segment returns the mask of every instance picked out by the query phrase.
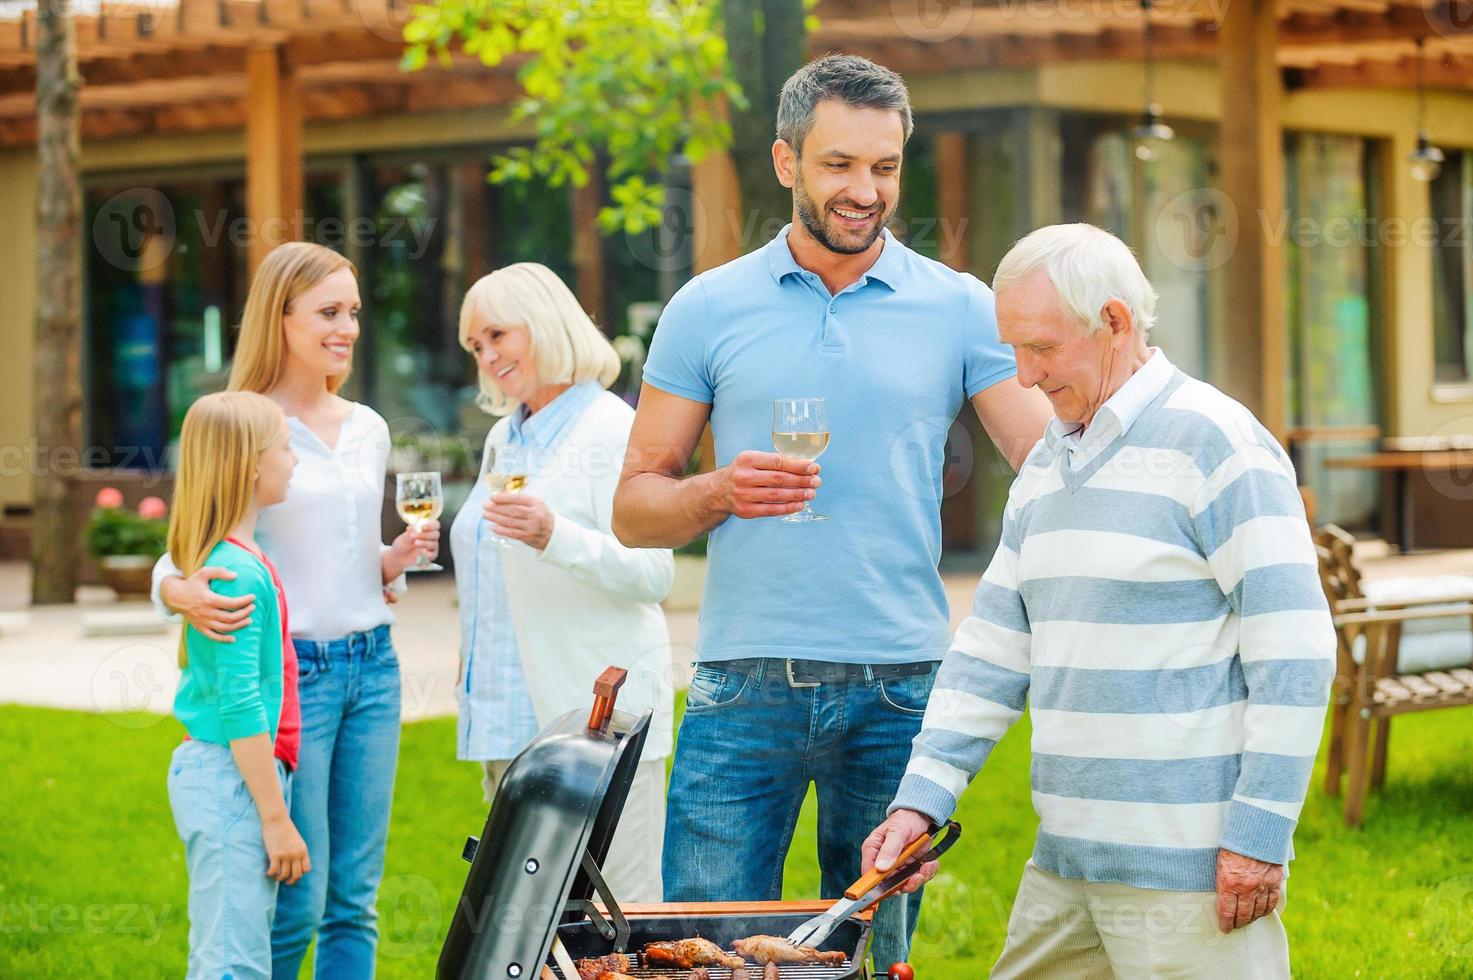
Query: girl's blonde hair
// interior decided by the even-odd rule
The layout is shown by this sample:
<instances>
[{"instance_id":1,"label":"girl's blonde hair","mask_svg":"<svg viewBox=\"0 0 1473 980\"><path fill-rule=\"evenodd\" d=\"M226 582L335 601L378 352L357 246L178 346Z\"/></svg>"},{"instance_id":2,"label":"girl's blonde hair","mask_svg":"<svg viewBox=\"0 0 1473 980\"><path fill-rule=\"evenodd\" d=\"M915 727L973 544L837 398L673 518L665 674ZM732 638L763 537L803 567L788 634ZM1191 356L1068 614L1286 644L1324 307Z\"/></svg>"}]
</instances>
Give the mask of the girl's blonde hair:
<instances>
[{"instance_id":1,"label":"girl's blonde hair","mask_svg":"<svg viewBox=\"0 0 1473 980\"><path fill-rule=\"evenodd\" d=\"M227 389L264 393L274 387L282 377L287 355L282 318L295 299L330 275L346 267L357 276L357 269L350 260L325 246L306 242L292 242L278 246L265 257L253 278L240 328L240 332ZM327 378L327 389L335 394L348 377L349 371Z\"/></svg>"},{"instance_id":2,"label":"girl's blonde hair","mask_svg":"<svg viewBox=\"0 0 1473 980\"><path fill-rule=\"evenodd\" d=\"M187 577L203 567L209 554L244 517L253 499L260 455L277 440L284 417L281 407L263 395L243 390L206 394L192 404L183 421L179 446L179 458L167 539L168 552L181 573ZM181 636L179 655L181 668L187 664L185 643Z\"/></svg>"},{"instance_id":3,"label":"girl's blonde hair","mask_svg":"<svg viewBox=\"0 0 1473 980\"><path fill-rule=\"evenodd\" d=\"M472 331L488 322L502 326L524 326L528 331L543 384L572 384L595 378L606 389L618 378L622 362L612 345L579 304L575 296L553 271L539 263L517 263L489 273L471 286L464 299L459 318L459 338L463 347L470 352ZM491 415L507 415L519 405L491 378L478 371L480 393L476 402Z\"/></svg>"}]
</instances>

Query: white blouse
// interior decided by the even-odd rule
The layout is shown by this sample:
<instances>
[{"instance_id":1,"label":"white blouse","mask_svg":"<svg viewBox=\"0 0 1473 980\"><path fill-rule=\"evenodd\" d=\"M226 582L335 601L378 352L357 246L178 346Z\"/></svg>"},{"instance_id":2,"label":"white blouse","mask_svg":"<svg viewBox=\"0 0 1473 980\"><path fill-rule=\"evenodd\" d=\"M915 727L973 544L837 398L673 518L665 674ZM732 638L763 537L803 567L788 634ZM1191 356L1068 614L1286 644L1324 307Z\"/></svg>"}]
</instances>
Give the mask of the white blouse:
<instances>
[{"instance_id":1,"label":"white blouse","mask_svg":"<svg viewBox=\"0 0 1473 980\"><path fill-rule=\"evenodd\" d=\"M450 537L456 565L462 624L458 751L462 759L501 759L495 736L513 723L497 685L507 683L507 672L495 670L498 654L514 648L496 643L495 615L502 610L510 614L521 677L534 714L534 732L567 711L591 705L593 681L611 664L629 671L616 707L632 714L654 711L642 759L661 759L671 754L675 681L670 640L661 603L673 585L674 563L671 550L625 548L611 532L612 504L634 417L633 409L615 395L600 390L578 417L555 454L535 460L524 492L542 499L555 516L551 539L540 553L521 543L503 549L488 534L476 534L488 490L479 485L456 517ZM505 444L512 426L510 417L498 421L487 436L487 447Z\"/></svg>"},{"instance_id":2,"label":"white blouse","mask_svg":"<svg viewBox=\"0 0 1473 980\"><path fill-rule=\"evenodd\" d=\"M257 525L257 542L278 570L286 595L292 637L305 640L330 640L395 622L383 594L381 520L390 438L386 421L370 407L355 403L340 431L335 447L328 447L303 421L288 415L293 449L300 460L293 472L285 501L262 510ZM153 569L153 595L156 608L170 619L158 589L164 577L180 572L166 552ZM396 590L402 588L402 578L395 583Z\"/></svg>"}]
</instances>

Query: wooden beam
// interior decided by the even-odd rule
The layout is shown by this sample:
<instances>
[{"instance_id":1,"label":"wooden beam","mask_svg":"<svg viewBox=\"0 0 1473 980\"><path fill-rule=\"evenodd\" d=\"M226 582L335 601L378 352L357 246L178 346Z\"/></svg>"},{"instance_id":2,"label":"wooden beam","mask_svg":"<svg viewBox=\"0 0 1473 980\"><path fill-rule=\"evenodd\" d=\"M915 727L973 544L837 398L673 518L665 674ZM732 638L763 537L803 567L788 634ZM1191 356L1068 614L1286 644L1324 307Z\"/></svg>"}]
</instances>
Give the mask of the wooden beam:
<instances>
[{"instance_id":1,"label":"wooden beam","mask_svg":"<svg viewBox=\"0 0 1473 980\"><path fill-rule=\"evenodd\" d=\"M603 240L597 224L597 215L602 205L603 191L602 173L596 163L590 169L590 178L585 185L572 191L572 218L573 252L576 279L575 292L582 307L606 333L610 329L606 306L605 271Z\"/></svg>"},{"instance_id":2,"label":"wooden beam","mask_svg":"<svg viewBox=\"0 0 1473 980\"><path fill-rule=\"evenodd\" d=\"M699 274L729 262L743 254L742 229L746 227L742 210L740 185L732 156L728 151L712 152L691 169L691 189L694 237L692 253L692 271Z\"/></svg>"},{"instance_id":3,"label":"wooden beam","mask_svg":"<svg viewBox=\"0 0 1473 980\"><path fill-rule=\"evenodd\" d=\"M958 271L972 272L970 241L965 233L971 219L970 184L973 170L966 133L945 130L934 135L934 150L936 173L936 226L933 232L938 238L940 260ZM983 484L973 460L969 458L957 460L968 468L953 471L943 489L941 506L944 547L954 550L975 550L978 546L978 492ZM977 427L973 420L962 419L961 425L975 436ZM949 455L963 451L948 446Z\"/></svg>"},{"instance_id":4,"label":"wooden beam","mask_svg":"<svg viewBox=\"0 0 1473 980\"><path fill-rule=\"evenodd\" d=\"M972 273L969 241L964 232L970 220L971 209L968 198L970 170L968 160L967 134L946 130L935 135L935 141L938 234L941 245L940 259L955 270Z\"/></svg>"},{"instance_id":5,"label":"wooden beam","mask_svg":"<svg viewBox=\"0 0 1473 980\"><path fill-rule=\"evenodd\" d=\"M1221 72L1223 114L1219 129L1221 189L1231 203L1233 213L1216 217L1225 232L1236 232L1236 247L1222 268L1231 314L1231 336L1223 339L1231 347L1218 362L1225 365L1220 380L1225 391L1245 404L1273 434L1286 430L1287 343L1284 284L1285 262L1282 246L1266 230L1278 227L1285 208L1285 182L1282 141L1280 76L1274 52L1277 28L1273 0L1233 0L1222 25Z\"/></svg>"},{"instance_id":6,"label":"wooden beam","mask_svg":"<svg viewBox=\"0 0 1473 980\"><path fill-rule=\"evenodd\" d=\"M1418 84L1418 67L1414 58L1392 62L1363 62L1352 65L1322 65L1309 68L1287 70L1285 74L1286 85L1290 90L1340 88L1415 88ZM1425 84L1430 88L1473 91L1473 56L1445 57L1429 60L1425 67Z\"/></svg>"},{"instance_id":7,"label":"wooden beam","mask_svg":"<svg viewBox=\"0 0 1473 980\"><path fill-rule=\"evenodd\" d=\"M245 101L247 146L246 159L246 210L252 229L250 244L250 264L253 271L275 246L299 237L302 202L302 121L294 74L284 61L282 47L278 45L251 49L247 56L248 91Z\"/></svg>"}]
</instances>

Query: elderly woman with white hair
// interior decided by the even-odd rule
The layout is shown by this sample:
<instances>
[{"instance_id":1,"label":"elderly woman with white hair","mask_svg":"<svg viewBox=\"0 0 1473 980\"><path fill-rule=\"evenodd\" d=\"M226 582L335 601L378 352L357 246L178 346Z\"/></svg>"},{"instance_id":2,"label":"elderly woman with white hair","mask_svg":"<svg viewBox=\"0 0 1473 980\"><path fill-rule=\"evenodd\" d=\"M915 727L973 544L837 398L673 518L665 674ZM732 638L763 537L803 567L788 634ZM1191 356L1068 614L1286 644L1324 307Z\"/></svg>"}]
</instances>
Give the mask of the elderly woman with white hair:
<instances>
[{"instance_id":1,"label":"elderly woman with white hair","mask_svg":"<svg viewBox=\"0 0 1473 980\"><path fill-rule=\"evenodd\" d=\"M528 465L523 491L492 493L488 480L479 481L453 523L451 534L461 618L458 757L482 763L484 793L489 803L510 760L546 725L562 713L590 702L592 681L609 664L629 670L619 707L632 712L654 711L642 758L603 872L621 899L643 903L662 899L661 858L665 817L665 761L672 749L673 692L668 631L660 603L671 587L675 568L671 550L625 548L611 532L612 501L635 412L607 389L619 372L619 357L561 280L542 264L518 263L493 272L472 285L461 307L459 337L478 365L482 407L499 418L484 444L487 456L520 446Z\"/></svg>"}]
</instances>

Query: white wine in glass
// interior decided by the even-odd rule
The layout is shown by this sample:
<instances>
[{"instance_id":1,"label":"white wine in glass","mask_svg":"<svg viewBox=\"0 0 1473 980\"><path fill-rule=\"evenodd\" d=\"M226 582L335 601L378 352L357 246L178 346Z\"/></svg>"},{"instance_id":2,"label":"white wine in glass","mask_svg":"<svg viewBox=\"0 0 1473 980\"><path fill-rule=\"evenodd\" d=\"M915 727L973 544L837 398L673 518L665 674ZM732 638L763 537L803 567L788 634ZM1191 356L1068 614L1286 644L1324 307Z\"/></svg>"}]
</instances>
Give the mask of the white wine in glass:
<instances>
[{"instance_id":1,"label":"white wine in glass","mask_svg":"<svg viewBox=\"0 0 1473 980\"><path fill-rule=\"evenodd\" d=\"M481 474L491 493L515 493L524 490L528 481L529 461L525 446L504 444L488 447L483 457ZM512 547L516 542L495 533L494 528L490 531L492 538L502 547Z\"/></svg>"},{"instance_id":2,"label":"white wine in glass","mask_svg":"<svg viewBox=\"0 0 1473 980\"><path fill-rule=\"evenodd\" d=\"M813 397L776 399L773 404L772 441L779 454L809 461L816 461L827 448L830 438L825 399ZM803 523L825 521L828 517L812 510L811 502L805 501L803 510L780 519L788 523Z\"/></svg>"},{"instance_id":3,"label":"white wine in glass","mask_svg":"<svg viewBox=\"0 0 1473 980\"><path fill-rule=\"evenodd\" d=\"M440 472L397 473L396 484L396 508L400 516L406 523L416 528L439 517L443 507ZM421 550L416 559L405 571L434 571L443 570L443 566L430 562Z\"/></svg>"}]
</instances>

